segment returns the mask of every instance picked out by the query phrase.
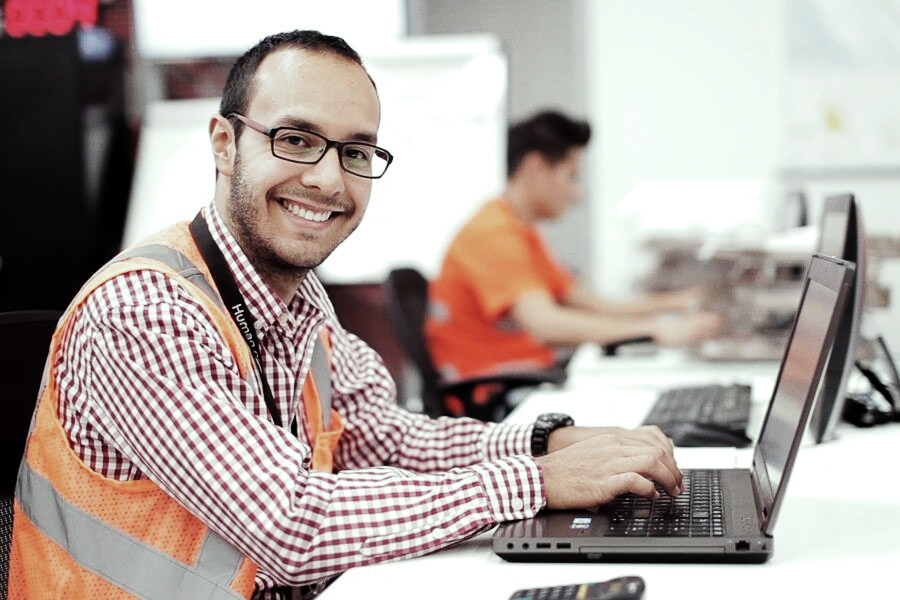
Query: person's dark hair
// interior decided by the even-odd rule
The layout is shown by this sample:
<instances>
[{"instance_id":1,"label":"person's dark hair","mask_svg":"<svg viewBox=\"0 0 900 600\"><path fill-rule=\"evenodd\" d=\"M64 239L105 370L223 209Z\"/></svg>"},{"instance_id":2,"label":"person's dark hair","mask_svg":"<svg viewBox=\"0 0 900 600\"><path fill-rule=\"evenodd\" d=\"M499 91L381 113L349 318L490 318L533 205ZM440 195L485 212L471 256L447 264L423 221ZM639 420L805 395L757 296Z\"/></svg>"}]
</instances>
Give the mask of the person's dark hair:
<instances>
[{"instance_id":1,"label":"person's dark hair","mask_svg":"<svg viewBox=\"0 0 900 600\"><path fill-rule=\"evenodd\" d=\"M551 165L564 159L571 149L586 147L592 135L590 125L586 121L573 119L557 111L545 110L512 125L508 131L507 156L507 176L514 174L527 154L533 151L539 152Z\"/></svg>"},{"instance_id":2,"label":"person's dark hair","mask_svg":"<svg viewBox=\"0 0 900 600\"><path fill-rule=\"evenodd\" d=\"M358 53L342 38L325 34L314 30L296 30L267 36L237 59L230 71L224 88L218 113L226 117L233 113L246 114L253 94L253 85L257 70L265 58L275 51L287 48L324 52L341 56L359 65L365 69ZM239 138L244 125L234 119L235 137Z\"/></svg>"}]
</instances>

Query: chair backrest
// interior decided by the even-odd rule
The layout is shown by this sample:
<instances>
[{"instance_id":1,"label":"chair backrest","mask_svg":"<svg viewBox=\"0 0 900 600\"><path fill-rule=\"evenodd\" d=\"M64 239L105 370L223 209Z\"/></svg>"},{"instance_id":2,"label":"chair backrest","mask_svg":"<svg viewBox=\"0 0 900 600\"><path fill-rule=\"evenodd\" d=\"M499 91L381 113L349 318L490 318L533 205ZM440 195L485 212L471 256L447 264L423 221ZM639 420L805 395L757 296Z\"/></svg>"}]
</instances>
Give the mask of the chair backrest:
<instances>
[{"instance_id":1,"label":"chair backrest","mask_svg":"<svg viewBox=\"0 0 900 600\"><path fill-rule=\"evenodd\" d=\"M388 313L403 348L417 370L421 380L422 388L421 392L424 412L435 417L444 414L443 402L439 392L441 379L439 373L435 367L425 339L424 328L428 305L428 281L422 273L412 267L402 267L390 271L385 282L385 290L388 303Z\"/></svg>"},{"instance_id":2,"label":"chair backrest","mask_svg":"<svg viewBox=\"0 0 900 600\"><path fill-rule=\"evenodd\" d=\"M4 414L0 446L0 494L12 493L36 401L52 335L62 313L57 311L42 311L17 311L0 313L0 401Z\"/></svg>"},{"instance_id":3,"label":"chair backrest","mask_svg":"<svg viewBox=\"0 0 900 600\"><path fill-rule=\"evenodd\" d=\"M0 599L5 600L7 587L9 555L13 521L13 501L15 484L39 390L50 342L61 312L60 311L17 311L0 313L0 404L4 413L0 438L0 468L2 477L0 491Z\"/></svg>"}]
</instances>

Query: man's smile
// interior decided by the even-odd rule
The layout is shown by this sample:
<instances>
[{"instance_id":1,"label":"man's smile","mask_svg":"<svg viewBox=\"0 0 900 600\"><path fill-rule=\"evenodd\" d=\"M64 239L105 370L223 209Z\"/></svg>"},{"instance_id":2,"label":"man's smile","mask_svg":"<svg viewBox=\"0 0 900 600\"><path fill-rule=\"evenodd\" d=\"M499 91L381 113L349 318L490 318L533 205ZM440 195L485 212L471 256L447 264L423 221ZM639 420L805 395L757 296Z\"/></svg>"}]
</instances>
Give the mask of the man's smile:
<instances>
[{"instance_id":1,"label":"man's smile","mask_svg":"<svg viewBox=\"0 0 900 600\"><path fill-rule=\"evenodd\" d=\"M313 208L284 198L279 198L278 201L280 205L293 215L309 221L318 223L327 221L338 213L334 211Z\"/></svg>"}]
</instances>

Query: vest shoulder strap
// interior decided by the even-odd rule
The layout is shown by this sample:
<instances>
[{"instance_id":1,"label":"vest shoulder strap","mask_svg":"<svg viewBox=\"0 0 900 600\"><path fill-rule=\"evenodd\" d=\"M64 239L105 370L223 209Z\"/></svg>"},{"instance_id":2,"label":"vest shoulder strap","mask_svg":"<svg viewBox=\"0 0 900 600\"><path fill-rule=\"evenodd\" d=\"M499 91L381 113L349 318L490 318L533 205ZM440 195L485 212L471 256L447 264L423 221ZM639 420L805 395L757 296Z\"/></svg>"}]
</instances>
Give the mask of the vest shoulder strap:
<instances>
[{"instance_id":1,"label":"vest shoulder strap","mask_svg":"<svg viewBox=\"0 0 900 600\"><path fill-rule=\"evenodd\" d=\"M152 243L132 247L118 254L113 260L118 261L134 258L145 258L162 262L206 293L218 306L223 307L221 298L203 271L181 252L171 247L161 244Z\"/></svg>"}]
</instances>

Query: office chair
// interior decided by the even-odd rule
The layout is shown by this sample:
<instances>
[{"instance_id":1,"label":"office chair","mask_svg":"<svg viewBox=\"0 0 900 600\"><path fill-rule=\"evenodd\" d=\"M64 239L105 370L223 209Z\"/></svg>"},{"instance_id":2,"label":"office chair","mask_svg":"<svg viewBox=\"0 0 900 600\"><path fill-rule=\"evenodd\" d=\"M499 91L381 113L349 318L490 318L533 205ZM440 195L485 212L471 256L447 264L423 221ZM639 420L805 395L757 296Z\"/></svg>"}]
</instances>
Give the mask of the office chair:
<instances>
[{"instance_id":1,"label":"office chair","mask_svg":"<svg viewBox=\"0 0 900 600\"><path fill-rule=\"evenodd\" d=\"M428 303L428 281L417 269L405 267L391 270L385 282L385 290L388 302L388 313L402 346L417 370L421 380L421 393L424 412L432 417L453 416L448 409L445 400L449 396L457 398L464 406L464 415L487 421L501 421L512 408L507 401L507 394L512 390L549 383L558 384L565 380L565 372L561 368L542 371L503 373L469 378L451 382L444 381L434 364L424 336L424 328Z\"/></svg>"},{"instance_id":2,"label":"office chair","mask_svg":"<svg viewBox=\"0 0 900 600\"><path fill-rule=\"evenodd\" d=\"M10 547L13 522L13 501L17 475L24 450L28 431L38 395L42 376L53 332L62 313L58 311L41 310L37 311L17 311L0 313L0 405L5 413L0 440L0 469L2 473L0 492L0 600L6 599Z\"/></svg>"}]
</instances>

